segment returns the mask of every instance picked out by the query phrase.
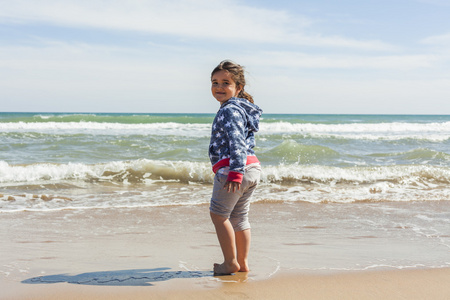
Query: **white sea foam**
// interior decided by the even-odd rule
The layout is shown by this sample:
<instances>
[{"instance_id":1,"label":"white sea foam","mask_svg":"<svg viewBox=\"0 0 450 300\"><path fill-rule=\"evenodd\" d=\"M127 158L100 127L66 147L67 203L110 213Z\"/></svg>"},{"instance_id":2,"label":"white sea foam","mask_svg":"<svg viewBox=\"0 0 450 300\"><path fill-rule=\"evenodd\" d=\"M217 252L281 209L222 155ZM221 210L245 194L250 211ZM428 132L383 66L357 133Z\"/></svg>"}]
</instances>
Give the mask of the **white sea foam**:
<instances>
[{"instance_id":1,"label":"white sea foam","mask_svg":"<svg viewBox=\"0 0 450 300\"><path fill-rule=\"evenodd\" d=\"M450 122L436 123L362 123L338 124L317 124L307 123L295 124L286 122L266 123L260 123L261 131L269 133L285 133L292 132L296 133L309 132L349 133L380 132L400 132L404 133L411 132L444 132L450 135ZM0 123L0 129L7 130L22 129L37 130L60 129L93 129L98 130L121 129L129 130L134 129L173 129L182 130L187 128L204 130L210 128L211 124L185 124L172 122L139 124L135 124L87 122L82 121L80 122L27 122L5 123Z\"/></svg>"},{"instance_id":2,"label":"white sea foam","mask_svg":"<svg viewBox=\"0 0 450 300\"><path fill-rule=\"evenodd\" d=\"M209 124L183 124L171 122L163 123L137 124L107 123L87 122L19 122L15 123L0 123L0 130L7 132L25 132L29 131L33 132L52 133L77 133L108 134L115 135L127 133L136 134L168 135L193 136L209 136L211 125Z\"/></svg>"},{"instance_id":3,"label":"white sea foam","mask_svg":"<svg viewBox=\"0 0 450 300\"><path fill-rule=\"evenodd\" d=\"M80 163L53 164L10 165L5 162L0 162L0 186L3 192L0 196L0 211L44 210L136 207L175 205L192 205L205 204L209 202L213 177L209 163L174 161L143 160L113 162L89 165ZM450 168L433 166L403 166L359 167L343 168L327 166L280 165L263 167L261 183L254 195L254 201L302 201L316 203L330 202L347 203L362 201L441 201L450 199Z\"/></svg>"},{"instance_id":4,"label":"white sea foam","mask_svg":"<svg viewBox=\"0 0 450 300\"><path fill-rule=\"evenodd\" d=\"M148 179L177 180L181 182L212 182L211 164L204 162L176 161L164 161L140 159L131 161L120 161L94 164L90 165L81 163L56 164L42 163L26 165L11 165L4 161L0 161L0 183L26 182L30 183L46 181L71 180L84 180L99 179L103 181L116 181L135 180L135 182L142 182ZM435 187L440 184L450 184L450 168L444 167L423 165L387 166L338 167L315 165L284 164L277 166L263 166L262 181L269 183L317 183L333 185L342 183L351 184L364 184L380 182L384 182L428 188Z\"/></svg>"},{"instance_id":5,"label":"white sea foam","mask_svg":"<svg viewBox=\"0 0 450 300\"><path fill-rule=\"evenodd\" d=\"M336 124L313 124L309 123L303 124L295 124L284 122L278 122L276 123L261 123L261 129L260 134L300 134L317 138L334 138L370 140L384 139L385 140L410 139L421 139L435 141L444 141L450 139L450 122L438 123L428 123L424 124L416 123L366 123Z\"/></svg>"},{"instance_id":6,"label":"white sea foam","mask_svg":"<svg viewBox=\"0 0 450 300\"><path fill-rule=\"evenodd\" d=\"M414 186L419 182L440 182L444 184L450 183L450 169L446 167L441 167L421 165L399 166L358 167L343 168L327 166L304 166L293 164L290 165L270 166L264 166L263 181L272 182L317 182L333 184L340 183L362 184L382 181L406 184L413 182Z\"/></svg>"},{"instance_id":7,"label":"white sea foam","mask_svg":"<svg viewBox=\"0 0 450 300\"><path fill-rule=\"evenodd\" d=\"M285 134L299 134L310 135L314 137L333 137L351 139L366 139L370 140L379 139L423 139L435 141L444 141L450 139L450 122L436 123L363 123L339 124L294 124L286 122L279 122L275 123L260 123L260 135ZM161 135L195 136L204 137L209 136L211 124L184 124L172 122L162 123L138 124L82 122L32 122L0 123L0 130L7 132L25 132L29 131L36 132L52 133L64 131L70 133L78 132L83 133L122 134L127 133Z\"/></svg>"},{"instance_id":8,"label":"white sea foam","mask_svg":"<svg viewBox=\"0 0 450 300\"><path fill-rule=\"evenodd\" d=\"M96 180L116 182L116 181L125 182L129 180L142 181L150 180L150 178L163 178L166 180L179 180L183 182L192 181L211 181L211 168L209 163L165 161L157 161L143 159L131 161L121 161L93 164L92 165L80 163L54 164L42 163L26 165L10 165L4 161L0 161L0 183L11 183L24 182L32 184L46 182L56 182L62 180Z\"/></svg>"},{"instance_id":9,"label":"white sea foam","mask_svg":"<svg viewBox=\"0 0 450 300\"><path fill-rule=\"evenodd\" d=\"M450 133L450 122L434 123L403 123L399 122L387 123L359 123L337 124L323 124L301 123L275 122L277 123L261 123L261 126L272 132L329 132L342 133L387 132L443 132Z\"/></svg>"}]
</instances>

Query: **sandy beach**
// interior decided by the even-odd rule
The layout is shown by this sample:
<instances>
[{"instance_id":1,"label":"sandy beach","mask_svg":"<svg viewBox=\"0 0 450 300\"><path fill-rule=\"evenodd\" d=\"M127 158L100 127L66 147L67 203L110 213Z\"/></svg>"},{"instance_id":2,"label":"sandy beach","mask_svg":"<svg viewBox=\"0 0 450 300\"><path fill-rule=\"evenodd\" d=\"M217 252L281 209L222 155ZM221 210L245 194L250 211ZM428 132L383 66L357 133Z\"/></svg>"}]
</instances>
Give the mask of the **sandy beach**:
<instances>
[{"instance_id":1,"label":"sandy beach","mask_svg":"<svg viewBox=\"0 0 450 300\"><path fill-rule=\"evenodd\" d=\"M236 275L228 279L224 277L217 279L217 287L193 287L194 283L190 280L192 285L186 282L182 284L175 279L163 288L145 287L113 287L78 285L73 285L66 283L61 283L50 286L17 287L14 294L9 290L3 299L409 299L413 300L418 299L449 299L450 289L448 282L450 275L450 269L434 269L430 270L367 272L349 273L329 275L285 275L262 281L252 282L241 282L243 275Z\"/></svg>"},{"instance_id":2,"label":"sandy beach","mask_svg":"<svg viewBox=\"0 0 450 300\"><path fill-rule=\"evenodd\" d=\"M317 222L326 219L327 211L322 209L320 217L312 215L319 207L309 204L258 203L252 206L253 245L250 264L253 271L232 276L214 277L211 271L212 263L221 261L221 254L212 225L209 219L207 205L158 207L135 209L99 209L9 213L0 215L2 245L1 249L0 298L7 299L280 299L448 299L450 295L450 269L444 266L430 268L419 265L406 267L387 266L407 247L416 247L405 256L416 257L413 250L422 252L421 245L408 244L408 237L388 247L387 237L376 231L365 237L356 228L347 232L347 237L334 237L340 232L335 228L327 235L319 232L326 226ZM386 265L371 266L375 260L380 260ZM437 256L436 261L444 258Z\"/></svg>"}]
</instances>

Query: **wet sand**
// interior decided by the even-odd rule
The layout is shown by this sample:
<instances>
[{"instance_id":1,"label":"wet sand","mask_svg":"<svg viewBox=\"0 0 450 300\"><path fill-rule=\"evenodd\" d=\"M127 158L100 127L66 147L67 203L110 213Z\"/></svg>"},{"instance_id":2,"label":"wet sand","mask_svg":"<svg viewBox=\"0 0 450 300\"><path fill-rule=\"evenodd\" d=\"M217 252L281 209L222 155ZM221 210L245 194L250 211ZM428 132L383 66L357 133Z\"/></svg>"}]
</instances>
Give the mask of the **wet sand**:
<instances>
[{"instance_id":1,"label":"wet sand","mask_svg":"<svg viewBox=\"0 0 450 300\"><path fill-rule=\"evenodd\" d=\"M221 253L208 213L208 205L162 207L131 209L98 209L8 213L0 215L1 236L0 259L0 299L237 299L446 299L450 298L448 248L442 241L444 237L439 237L439 244L432 236L427 238L428 244L411 235L415 232L406 228L374 228L369 221L367 227L357 227L345 222L347 215L331 220L343 207L318 206L310 204L284 204L267 202L252 205L251 213L253 240L250 261L252 272L214 278L211 271L213 262L221 262ZM351 207L351 212L360 216L377 214L368 205Z\"/></svg>"},{"instance_id":2,"label":"wet sand","mask_svg":"<svg viewBox=\"0 0 450 300\"><path fill-rule=\"evenodd\" d=\"M181 285L175 280L164 288L144 287L132 287L72 285L65 283L60 283L53 286L37 286L21 288L13 293L9 290L7 295L1 299L153 299L363 299L407 299L416 300L431 299L436 300L443 299L449 299L450 289L448 282L450 275L450 269L435 269L431 270L361 272L329 275L285 275L261 281L243 283L238 281L223 282L217 287L194 288L186 283Z\"/></svg>"}]
</instances>

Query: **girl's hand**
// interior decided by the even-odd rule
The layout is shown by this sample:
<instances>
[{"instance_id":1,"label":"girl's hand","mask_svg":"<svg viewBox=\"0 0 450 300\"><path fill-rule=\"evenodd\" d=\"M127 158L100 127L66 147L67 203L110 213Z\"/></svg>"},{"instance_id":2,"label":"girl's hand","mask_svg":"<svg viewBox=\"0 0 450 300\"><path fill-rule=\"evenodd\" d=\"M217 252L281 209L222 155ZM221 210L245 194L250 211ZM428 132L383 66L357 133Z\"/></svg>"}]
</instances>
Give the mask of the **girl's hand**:
<instances>
[{"instance_id":1,"label":"girl's hand","mask_svg":"<svg viewBox=\"0 0 450 300\"><path fill-rule=\"evenodd\" d=\"M240 190L240 187L241 183L237 182L227 181L224 186L224 189L228 190L227 191L227 192L231 192L230 191L234 193L238 190Z\"/></svg>"}]
</instances>

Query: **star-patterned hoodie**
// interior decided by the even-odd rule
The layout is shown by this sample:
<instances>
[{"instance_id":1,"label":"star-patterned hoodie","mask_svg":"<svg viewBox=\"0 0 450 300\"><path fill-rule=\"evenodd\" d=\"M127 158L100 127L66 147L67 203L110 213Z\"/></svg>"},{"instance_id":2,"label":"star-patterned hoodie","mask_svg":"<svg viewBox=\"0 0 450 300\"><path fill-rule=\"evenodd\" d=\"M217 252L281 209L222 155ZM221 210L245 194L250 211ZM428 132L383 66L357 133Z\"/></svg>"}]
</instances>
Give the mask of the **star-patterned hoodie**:
<instances>
[{"instance_id":1,"label":"star-patterned hoodie","mask_svg":"<svg viewBox=\"0 0 450 300\"><path fill-rule=\"evenodd\" d=\"M230 168L227 180L241 183L244 173L244 169L246 165L259 162L253 150L255 143L254 133L259 130L259 121L262 111L257 105L253 104L245 99L233 97L221 105L213 122L209 150L209 155L213 168L214 174L222 167L230 166Z\"/></svg>"}]
</instances>

